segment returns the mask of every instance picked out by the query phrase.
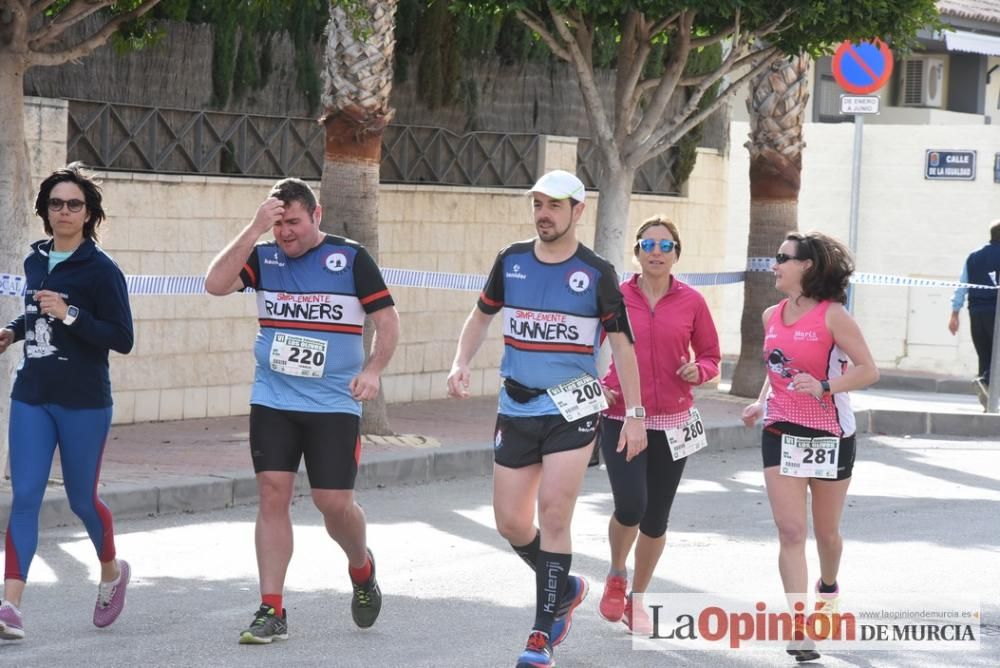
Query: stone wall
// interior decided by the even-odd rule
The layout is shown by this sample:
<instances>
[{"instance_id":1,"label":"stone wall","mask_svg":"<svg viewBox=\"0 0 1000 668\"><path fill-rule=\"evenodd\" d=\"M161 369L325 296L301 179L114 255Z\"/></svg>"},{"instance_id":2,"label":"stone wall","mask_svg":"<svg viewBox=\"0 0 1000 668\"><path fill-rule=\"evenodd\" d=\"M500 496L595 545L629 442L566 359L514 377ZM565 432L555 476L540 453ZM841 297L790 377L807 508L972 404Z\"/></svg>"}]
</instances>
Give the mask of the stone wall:
<instances>
[{"instance_id":1,"label":"stone wall","mask_svg":"<svg viewBox=\"0 0 1000 668\"><path fill-rule=\"evenodd\" d=\"M993 154L999 149L992 126L906 126L874 125L865 126L858 271L956 280L967 252L986 242L988 222L1000 216L1000 187L992 178ZM253 363L251 348L256 329L254 299L240 294L222 298L203 296L135 296L136 348L128 357L111 353L117 423L246 413ZM129 274L202 275L211 259L249 220L271 184L270 180L115 173L102 175L109 218L102 229L103 243ZM520 190L383 185L380 200L381 266L391 268L485 274L502 246L533 236L529 204ZM629 230L654 213L665 213L678 223L685 248L677 272L737 271L745 265L748 212L747 153L742 148L727 156L703 148L684 197L633 196ZM881 367L972 375L976 364L965 313L958 338L947 333L950 289L861 286L857 293L857 316ZM383 380L389 402L442 397L459 330L475 301L475 293L397 287L393 289L404 324L400 346ZM816 228L846 240L848 235L852 125L808 123L799 216L801 230ZM25 108L34 176L38 180L65 160L66 103L33 98ZM923 155L926 148L976 149L979 157L978 178L972 182L937 182L923 180ZM703 287L722 337L724 354L738 354L742 286ZM496 391L501 344L497 325L476 359L472 390L477 395ZM576 138L545 137L541 153L544 168L574 168ZM584 243L592 242L597 195L591 196L579 232ZM741 146L747 134L746 123L732 123L732 146Z\"/></svg>"},{"instance_id":2,"label":"stone wall","mask_svg":"<svg viewBox=\"0 0 1000 668\"><path fill-rule=\"evenodd\" d=\"M246 414L253 371L252 345L257 327L254 298L237 293L223 298L207 296L132 296L137 345L130 355L111 354L116 423ZM108 218L101 229L102 245L116 258L126 274L202 276L214 255L246 225L273 182L269 180L108 172L101 174ZM509 243L534 236L529 203L523 190L387 185L380 190L380 225L381 267L479 274L487 274L498 251ZM475 303L477 293L392 287L402 319L402 338L383 381L388 402L397 402L444 397L446 379L462 324ZM715 150L703 149L688 186L689 197L635 196L631 205L632 230L642 218L661 212L673 217L681 229L686 250L678 271L717 271L725 269L717 241L726 236L726 161ZM502 343L496 324L475 360L471 391L474 395L496 392ZM51 152L62 145L63 154L45 159L48 170L65 160L65 104L62 111L33 124L35 150ZM574 168L577 138L545 137L541 153L543 169ZM589 196L579 235L585 243L592 243L597 196ZM733 286L705 291L714 306L721 306L718 290L733 290Z\"/></svg>"}]
</instances>

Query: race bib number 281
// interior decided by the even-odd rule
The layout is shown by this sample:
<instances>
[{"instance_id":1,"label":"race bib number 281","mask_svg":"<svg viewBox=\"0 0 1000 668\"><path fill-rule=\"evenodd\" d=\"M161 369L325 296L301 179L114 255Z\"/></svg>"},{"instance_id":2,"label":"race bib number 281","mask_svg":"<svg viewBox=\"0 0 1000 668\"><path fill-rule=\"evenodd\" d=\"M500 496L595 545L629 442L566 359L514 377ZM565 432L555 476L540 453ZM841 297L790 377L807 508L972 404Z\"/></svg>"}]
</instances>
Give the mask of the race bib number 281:
<instances>
[{"instance_id":1,"label":"race bib number 281","mask_svg":"<svg viewBox=\"0 0 1000 668\"><path fill-rule=\"evenodd\" d=\"M784 433L781 440L781 474L792 477L812 477L826 479L837 479L837 461L839 457L839 451L840 439L835 437L817 437L813 438L792 436Z\"/></svg>"}]
</instances>

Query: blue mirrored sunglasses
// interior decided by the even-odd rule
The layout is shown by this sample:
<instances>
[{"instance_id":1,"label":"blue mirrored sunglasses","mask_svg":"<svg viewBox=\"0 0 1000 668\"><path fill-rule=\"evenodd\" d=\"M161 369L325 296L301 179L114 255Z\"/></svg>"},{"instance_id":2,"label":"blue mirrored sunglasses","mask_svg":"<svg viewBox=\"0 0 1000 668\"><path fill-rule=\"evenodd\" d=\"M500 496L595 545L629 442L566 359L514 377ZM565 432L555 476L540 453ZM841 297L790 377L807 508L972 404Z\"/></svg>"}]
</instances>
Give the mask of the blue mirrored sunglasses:
<instances>
[{"instance_id":1,"label":"blue mirrored sunglasses","mask_svg":"<svg viewBox=\"0 0 1000 668\"><path fill-rule=\"evenodd\" d=\"M637 242L637 246L645 253L652 253L657 243L654 239L642 239ZM662 253L669 253L675 248L676 242L672 240L664 239L659 241L659 247Z\"/></svg>"}]
</instances>

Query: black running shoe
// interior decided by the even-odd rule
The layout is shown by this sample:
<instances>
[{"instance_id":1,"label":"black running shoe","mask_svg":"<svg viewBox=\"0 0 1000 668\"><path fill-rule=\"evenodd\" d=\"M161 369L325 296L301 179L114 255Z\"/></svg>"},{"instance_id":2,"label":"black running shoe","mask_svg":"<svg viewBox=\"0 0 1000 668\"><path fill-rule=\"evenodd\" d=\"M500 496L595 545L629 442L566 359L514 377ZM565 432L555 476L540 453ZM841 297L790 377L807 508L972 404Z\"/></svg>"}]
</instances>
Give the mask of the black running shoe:
<instances>
[{"instance_id":1,"label":"black running shoe","mask_svg":"<svg viewBox=\"0 0 1000 668\"><path fill-rule=\"evenodd\" d=\"M239 644L268 644L275 640L288 640L287 614L284 609L279 617L275 608L262 604L256 613L249 627L240 633Z\"/></svg>"},{"instance_id":2,"label":"black running shoe","mask_svg":"<svg viewBox=\"0 0 1000 668\"><path fill-rule=\"evenodd\" d=\"M376 579L376 574L374 558L372 552L368 548L368 557L371 562L372 571L368 580L363 583L352 583L353 589L353 596L351 606L352 617L356 625L361 628L369 628L374 624L379 615L382 604L382 595Z\"/></svg>"}]
</instances>

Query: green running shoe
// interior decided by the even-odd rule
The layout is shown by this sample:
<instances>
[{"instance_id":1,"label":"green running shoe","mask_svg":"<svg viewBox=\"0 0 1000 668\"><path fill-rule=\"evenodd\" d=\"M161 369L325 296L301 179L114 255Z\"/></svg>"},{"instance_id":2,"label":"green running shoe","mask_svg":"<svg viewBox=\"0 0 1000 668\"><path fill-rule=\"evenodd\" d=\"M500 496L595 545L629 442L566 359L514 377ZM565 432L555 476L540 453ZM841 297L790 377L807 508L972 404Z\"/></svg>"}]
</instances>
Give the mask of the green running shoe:
<instances>
[{"instance_id":1,"label":"green running shoe","mask_svg":"<svg viewBox=\"0 0 1000 668\"><path fill-rule=\"evenodd\" d=\"M278 616L274 608L262 604L256 613L253 620L248 628L241 632L239 644L270 644L274 639L288 640L287 615L286 611L282 609L282 615Z\"/></svg>"},{"instance_id":2,"label":"green running shoe","mask_svg":"<svg viewBox=\"0 0 1000 668\"><path fill-rule=\"evenodd\" d=\"M356 625L361 628L369 628L374 624L380 613L382 602L382 595L376 579L375 562L372 552L368 548L368 555L373 570L368 580L363 583L352 582L353 590L353 596L351 604L352 617Z\"/></svg>"}]
</instances>

